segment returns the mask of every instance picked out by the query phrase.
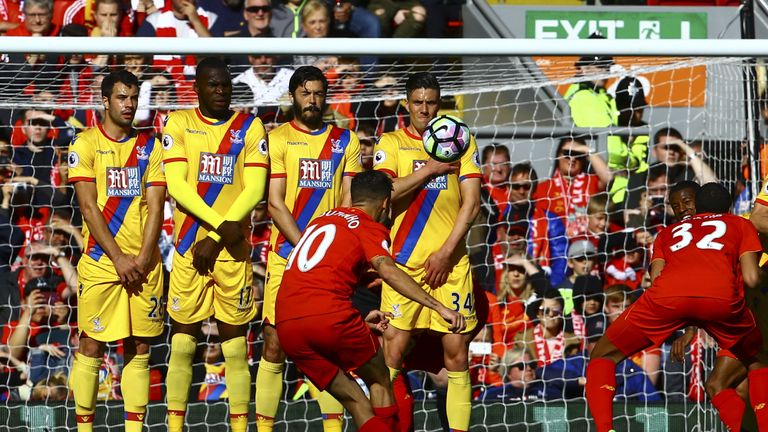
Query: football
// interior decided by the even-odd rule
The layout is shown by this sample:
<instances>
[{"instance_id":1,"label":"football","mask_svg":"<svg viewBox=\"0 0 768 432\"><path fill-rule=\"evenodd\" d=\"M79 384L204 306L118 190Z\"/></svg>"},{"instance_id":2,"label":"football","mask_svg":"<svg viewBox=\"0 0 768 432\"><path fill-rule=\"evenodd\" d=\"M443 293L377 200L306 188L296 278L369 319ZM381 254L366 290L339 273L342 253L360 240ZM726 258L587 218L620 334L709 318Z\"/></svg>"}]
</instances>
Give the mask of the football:
<instances>
[{"instance_id":1,"label":"football","mask_svg":"<svg viewBox=\"0 0 768 432\"><path fill-rule=\"evenodd\" d=\"M422 135L422 139L424 148L431 158L441 162L450 163L459 160L467 150L470 144L471 135L468 127L460 118L450 115L440 115L429 122Z\"/></svg>"}]
</instances>

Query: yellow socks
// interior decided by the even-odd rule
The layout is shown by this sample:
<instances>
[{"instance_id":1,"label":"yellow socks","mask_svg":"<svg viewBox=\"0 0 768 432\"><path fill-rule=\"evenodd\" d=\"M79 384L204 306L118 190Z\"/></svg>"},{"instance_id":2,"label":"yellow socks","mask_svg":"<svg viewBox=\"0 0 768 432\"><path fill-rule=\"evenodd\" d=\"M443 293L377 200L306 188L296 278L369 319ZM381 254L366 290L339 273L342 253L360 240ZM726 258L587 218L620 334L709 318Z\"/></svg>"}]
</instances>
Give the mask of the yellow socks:
<instances>
[{"instance_id":1,"label":"yellow socks","mask_svg":"<svg viewBox=\"0 0 768 432\"><path fill-rule=\"evenodd\" d=\"M452 431L468 431L471 414L471 383L468 369L467 371L457 372L448 371L448 382L446 406L449 428Z\"/></svg>"},{"instance_id":2,"label":"yellow socks","mask_svg":"<svg viewBox=\"0 0 768 432\"><path fill-rule=\"evenodd\" d=\"M250 396L250 391L251 379L247 361L247 345L245 337L239 337L225 341L221 344L222 350L225 360L225 375L229 401L231 431L235 432L246 432L248 425L248 411Z\"/></svg>"},{"instance_id":3,"label":"yellow socks","mask_svg":"<svg viewBox=\"0 0 768 432\"><path fill-rule=\"evenodd\" d=\"M277 412L279 401L282 395L283 381L283 373L284 363L273 363L266 360L262 357L259 366L256 381L256 395L255 399L256 407L256 418L257 428L259 432L272 432L274 424L274 418Z\"/></svg>"},{"instance_id":4,"label":"yellow socks","mask_svg":"<svg viewBox=\"0 0 768 432\"><path fill-rule=\"evenodd\" d=\"M69 380L69 386L73 393L75 404L75 409L78 432L92 432L99 378L99 370L102 363L102 358L93 358L85 356L76 352Z\"/></svg>"},{"instance_id":5,"label":"yellow socks","mask_svg":"<svg viewBox=\"0 0 768 432\"><path fill-rule=\"evenodd\" d=\"M331 394L326 391L322 391L318 396L317 399L323 419L323 428L324 432L341 432L343 428L343 418L344 408Z\"/></svg>"},{"instance_id":6,"label":"yellow socks","mask_svg":"<svg viewBox=\"0 0 768 432\"><path fill-rule=\"evenodd\" d=\"M124 402L125 420L125 432L142 432L145 415L149 397L149 383L150 379L149 368L149 354L137 354L127 362L123 370L121 384L123 398Z\"/></svg>"},{"instance_id":7,"label":"yellow socks","mask_svg":"<svg viewBox=\"0 0 768 432\"><path fill-rule=\"evenodd\" d=\"M192 364L197 345L197 340L193 336L181 333L173 334L171 345L171 351L166 382L168 421L168 428L169 432L182 432L184 424L184 419L192 377Z\"/></svg>"}]
</instances>

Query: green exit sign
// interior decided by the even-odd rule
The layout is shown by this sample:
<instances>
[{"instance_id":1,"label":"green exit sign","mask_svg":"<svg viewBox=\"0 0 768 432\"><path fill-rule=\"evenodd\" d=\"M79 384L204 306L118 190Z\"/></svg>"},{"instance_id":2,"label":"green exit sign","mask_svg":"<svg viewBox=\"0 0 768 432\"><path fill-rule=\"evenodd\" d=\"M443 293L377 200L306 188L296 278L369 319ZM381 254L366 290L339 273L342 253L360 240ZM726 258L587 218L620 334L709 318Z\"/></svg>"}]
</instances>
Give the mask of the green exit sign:
<instances>
[{"instance_id":1,"label":"green exit sign","mask_svg":"<svg viewBox=\"0 0 768 432\"><path fill-rule=\"evenodd\" d=\"M548 11L526 11L526 37L538 39L585 39L597 31L608 39L707 39L707 13L666 12L610 12L564 11L546 10Z\"/></svg>"}]
</instances>

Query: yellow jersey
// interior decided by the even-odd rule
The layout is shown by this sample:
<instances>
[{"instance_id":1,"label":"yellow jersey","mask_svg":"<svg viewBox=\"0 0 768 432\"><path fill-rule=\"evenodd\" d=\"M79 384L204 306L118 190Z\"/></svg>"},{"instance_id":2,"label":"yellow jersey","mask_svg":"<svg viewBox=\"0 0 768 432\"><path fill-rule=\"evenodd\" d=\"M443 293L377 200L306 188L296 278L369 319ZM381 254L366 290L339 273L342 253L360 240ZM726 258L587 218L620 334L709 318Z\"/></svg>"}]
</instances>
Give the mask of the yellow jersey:
<instances>
[{"instance_id":1,"label":"yellow jersey","mask_svg":"<svg viewBox=\"0 0 768 432\"><path fill-rule=\"evenodd\" d=\"M293 122L288 122L274 129L269 133L270 145L269 150L271 173L271 178L286 178L285 203L297 224L299 230L303 232L309 222L317 216L340 205L342 200L342 180L344 176L353 176L363 170L360 161L360 143L355 133L326 123L319 131L311 132L302 129ZM270 249L286 260L293 247L277 229L273 227L270 239Z\"/></svg>"},{"instance_id":2,"label":"yellow jersey","mask_svg":"<svg viewBox=\"0 0 768 432\"><path fill-rule=\"evenodd\" d=\"M393 203L392 253L397 263L410 268L419 268L423 267L429 255L438 250L453 229L461 204L460 182L472 178L481 178L479 155L474 137L472 136L469 147L460 160L459 172L435 177L405 199ZM422 138L410 133L406 128L383 134L374 148L374 169L384 171L393 178L404 177L411 174L424 166L430 157L423 148ZM459 255L466 255L466 245L461 241Z\"/></svg>"},{"instance_id":3,"label":"yellow jersey","mask_svg":"<svg viewBox=\"0 0 768 432\"><path fill-rule=\"evenodd\" d=\"M154 135L147 133L136 133L120 141L113 140L99 125L75 136L71 142L68 155L69 175L68 183L73 183L81 181L95 182L97 190L97 205L101 212L110 232L123 252L138 255L140 251L147 214L145 190L151 186L165 186L165 178L161 168L162 160L161 150ZM88 225L83 221L82 231L86 247L85 253L95 261L111 264L103 249L91 234Z\"/></svg>"},{"instance_id":4,"label":"yellow jersey","mask_svg":"<svg viewBox=\"0 0 768 432\"><path fill-rule=\"evenodd\" d=\"M249 114L233 113L228 119L219 121L207 118L197 109L176 111L168 115L163 131L164 163L186 162L188 166L186 182L194 186L200 196L210 208L223 216L244 188L243 174L245 166L256 166L268 168L268 153L267 136L261 120ZM182 255L189 251L196 242L206 237L209 231L192 213L176 205L173 216L174 226L174 239L177 252ZM233 260L227 249L223 249L218 258L222 260Z\"/></svg>"}]
</instances>

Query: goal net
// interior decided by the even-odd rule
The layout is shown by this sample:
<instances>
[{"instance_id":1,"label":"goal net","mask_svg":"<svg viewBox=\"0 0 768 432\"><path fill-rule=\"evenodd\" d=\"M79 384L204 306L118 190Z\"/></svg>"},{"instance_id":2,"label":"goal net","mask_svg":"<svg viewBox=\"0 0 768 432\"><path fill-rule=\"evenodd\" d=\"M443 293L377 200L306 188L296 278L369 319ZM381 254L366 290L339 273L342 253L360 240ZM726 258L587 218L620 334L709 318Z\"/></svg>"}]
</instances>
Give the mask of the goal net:
<instances>
[{"instance_id":1,"label":"goal net","mask_svg":"<svg viewBox=\"0 0 768 432\"><path fill-rule=\"evenodd\" d=\"M269 129L293 118L287 93L290 74L300 64L321 66L329 80L327 121L357 131L363 143L363 161L372 164L375 138L408 125L404 86L410 72L431 71L442 86L441 112L459 115L472 128L480 148L485 187L482 210L467 239L476 281L489 292L489 323L471 344L472 430L579 431L593 427L583 391L587 351L615 315L649 285L647 273L652 239L661 227L676 220L667 202L669 187L681 180L720 181L735 193L734 212L748 213L763 174L760 162L766 76L761 66L741 57L536 56L437 56L379 57L373 64L356 55L319 55L300 51L274 56L253 55L248 50L228 55L234 82L233 108L257 114ZM6 430L75 430L74 408L65 383L76 346L76 283L67 284L65 269L56 256L35 262L51 250L30 252L42 244L52 245L74 264L82 252L81 219L72 187L67 184L67 145L75 132L97 125L103 115L99 85L106 72L125 66L140 76L141 86L136 126L160 133L168 111L196 106L193 60L172 54L172 65L148 54L59 55L48 53L31 56L9 54L0 67L0 174L4 182L0 226L3 271L25 283L30 265L51 265L44 277L54 285L46 311L34 314L30 332L20 325L29 288L21 284L18 293L9 292L0 310L4 319L3 380L0 384L0 428ZM703 389L716 360L717 344L700 332L680 363L670 358L672 340L624 362L617 369L619 388L614 406L617 430L724 430ZM223 361L215 325L205 325L195 363L187 422L190 431L211 431L227 427ZM276 426L277 430L322 430L322 421L312 393L299 370L288 366ZM96 431L122 425L121 390L122 346L111 343L101 372ZM415 402L415 430L440 430L441 380L416 369L408 374ZM151 348L152 387L146 423L149 430L165 430L164 379L168 366L169 336L167 331ZM253 214L255 284L261 289L269 218L263 205ZM251 375L255 378L262 349L261 321L254 321L249 332ZM613 111L578 103L578 91L601 93L618 105ZM168 271L173 253L171 226L165 224L160 244ZM559 289L563 307L549 306L541 285ZM582 173L593 175L594 190L579 184ZM582 169L563 177L563 159ZM573 281L571 275L599 275L598 285L581 278ZM557 335L547 342L540 338L537 327ZM535 207L556 215L542 220ZM520 260L527 259L537 270L527 270ZM166 208L167 224L173 203L169 198ZM547 183L562 188L544 193ZM354 430L350 417L345 419L346 430ZM561 199L566 208L549 206Z\"/></svg>"}]
</instances>

